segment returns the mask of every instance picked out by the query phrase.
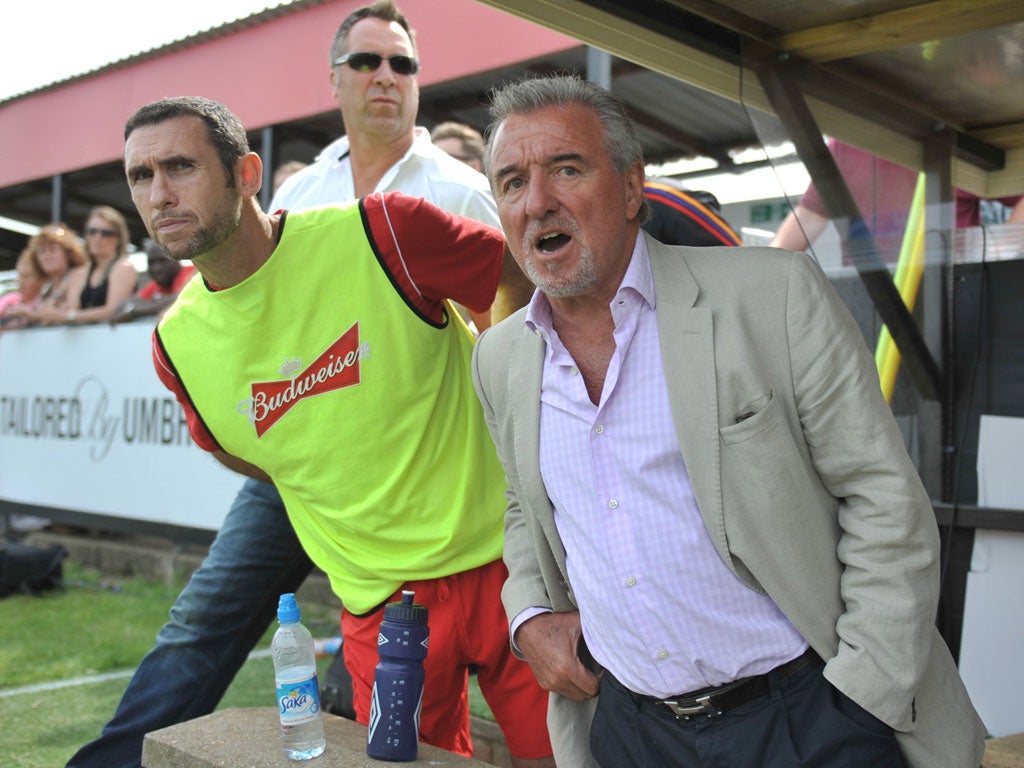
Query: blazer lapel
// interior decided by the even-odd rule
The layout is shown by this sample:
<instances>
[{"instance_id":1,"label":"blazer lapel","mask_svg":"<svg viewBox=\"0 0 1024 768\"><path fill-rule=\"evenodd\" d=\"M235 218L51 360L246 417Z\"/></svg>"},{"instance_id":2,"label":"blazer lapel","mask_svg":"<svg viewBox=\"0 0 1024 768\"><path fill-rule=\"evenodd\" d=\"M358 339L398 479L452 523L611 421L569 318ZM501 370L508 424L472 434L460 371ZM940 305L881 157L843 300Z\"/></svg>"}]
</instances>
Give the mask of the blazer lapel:
<instances>
[{"instance_id":1,"label":"blazer lapel","mask_svg":"<svg viewBox=\"0 0 1024 768\"><path fill-rule=\"evenodd\" d=\"M677 437L702 518L716 548L727 564L733 567L725 532L720 483L720 460L713 318L709 308L695 306L701 290L686 264L686 249L668 247L648 237L647 241L655 284L657 322L667 388Z\"/></svg>"},{"instance_id":2,"label":"blazer lapel","mask_svg":"<svg viewBox=\"0 0 1024 768\"><path fill-rule=\"evenodd\" d=\"M539 463L539 429L542 376L546 347L540 334L525 327L510 351L508 370L507 392L513 413L521 415L515 419L513 433L513 455L523 494L517 499L523 508L537 520L545 534L550 548L563 575L567 579L564 548L558 535L554 520L553 509L542 480Z\"/></svg>"}]
</instances>

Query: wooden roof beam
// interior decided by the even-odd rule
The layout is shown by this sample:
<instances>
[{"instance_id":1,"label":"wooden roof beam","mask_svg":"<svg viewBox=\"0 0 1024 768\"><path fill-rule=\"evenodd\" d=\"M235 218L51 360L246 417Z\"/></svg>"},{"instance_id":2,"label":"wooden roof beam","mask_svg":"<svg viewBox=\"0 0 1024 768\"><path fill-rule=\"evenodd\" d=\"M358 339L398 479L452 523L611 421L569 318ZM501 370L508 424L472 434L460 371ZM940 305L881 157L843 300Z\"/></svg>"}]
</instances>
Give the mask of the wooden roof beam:
<instances>
[{"instance_id":1,"label":"wooden roof beam","mask_svg":"<svg viewBox=\"0 0 1024 768\"><path fill-rule=\"evenodd\" d=\"M1024 21L1024 4L1019 0L935 0L907 8L782 34L766 42L814 62L831 61L1000 27Z\"/></svg>"}]
</instances>

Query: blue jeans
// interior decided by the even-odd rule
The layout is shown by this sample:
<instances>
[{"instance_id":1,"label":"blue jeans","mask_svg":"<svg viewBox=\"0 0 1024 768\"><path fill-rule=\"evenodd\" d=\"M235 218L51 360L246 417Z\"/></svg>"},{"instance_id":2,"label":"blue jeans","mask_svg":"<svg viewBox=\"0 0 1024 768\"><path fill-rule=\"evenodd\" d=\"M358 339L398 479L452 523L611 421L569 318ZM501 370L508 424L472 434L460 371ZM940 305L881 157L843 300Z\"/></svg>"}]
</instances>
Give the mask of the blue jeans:
<instances>
[{"instance_id":1,"label":"blue jeans","mask_svg":"<svg viewBox=\"0 0 1024 768\"><path fill-rule=\"evenodd\" d=\"M104 728L100 737L81 748L69 761L68 768L136 768L140 766L144 734L212 712L251 651L275 617L279 594L296 591L313 568L290 524L278 492L272 485L249 479L243 485L200 568L194 574L170 610L170 619L158 633L155 646L143 659L130 682L111 721Z\"/></svg>"}]
</instances>

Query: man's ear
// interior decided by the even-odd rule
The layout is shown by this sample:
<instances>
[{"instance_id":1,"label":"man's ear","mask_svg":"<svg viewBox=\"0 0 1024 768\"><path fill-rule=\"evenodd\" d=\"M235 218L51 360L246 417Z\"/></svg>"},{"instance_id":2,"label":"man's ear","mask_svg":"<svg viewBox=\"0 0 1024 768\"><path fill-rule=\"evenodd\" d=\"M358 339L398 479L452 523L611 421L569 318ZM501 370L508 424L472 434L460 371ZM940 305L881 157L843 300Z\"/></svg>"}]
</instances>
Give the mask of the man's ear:
<instances>
[{"instance_id":1,"label":"man's ear","mask_svg":"<svg viewBox=\"0 0 1024 768\"><path fill-rule=\"evenodd\" d=\"M626 171L624 180L626 185L626 193L627 219L631 221L637 217L644 199L644 180L645 172L643 162L638 162Z\"/></svg>"},{"instance_id":2,"label":"man's ear","mask_svg":"<svg viewBox=\"0 0 1024 768\"><path fill-rule=\"evenodd\" d=\"M240 195L244 197L256 197L262 185L262 176L263 170L261 158L255 152L250 152L237 159L235 166L235 185Z\"/></svg>"}]
</instances>

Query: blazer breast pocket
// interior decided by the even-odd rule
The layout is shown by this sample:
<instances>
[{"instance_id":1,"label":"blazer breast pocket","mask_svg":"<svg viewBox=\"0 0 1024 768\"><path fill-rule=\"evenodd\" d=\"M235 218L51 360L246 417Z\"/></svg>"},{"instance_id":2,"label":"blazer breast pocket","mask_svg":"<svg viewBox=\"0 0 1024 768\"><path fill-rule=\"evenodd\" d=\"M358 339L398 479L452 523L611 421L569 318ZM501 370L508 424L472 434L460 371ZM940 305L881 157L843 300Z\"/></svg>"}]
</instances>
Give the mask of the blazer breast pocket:
<instances>
[{"instance_id":1,"label":"blazer breast pocket","mask_svg":"<svg viewBox=\"0 0 1024 768\"><path fill-rule=\"evenodd\" d=\"M735 423L720 428L720 435L725 443L733 445L752 439L772 428L781 419L781 410L773 391L752 401L741 409L734 417Z\"/></svg>"}]
</instances>

